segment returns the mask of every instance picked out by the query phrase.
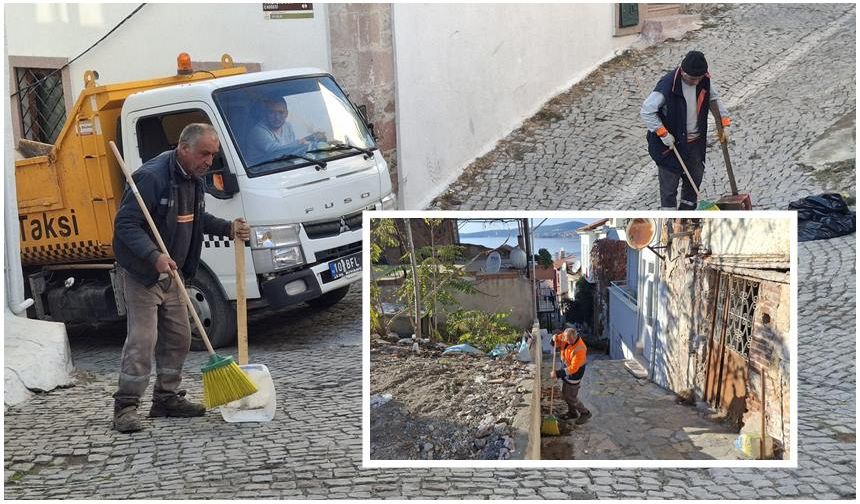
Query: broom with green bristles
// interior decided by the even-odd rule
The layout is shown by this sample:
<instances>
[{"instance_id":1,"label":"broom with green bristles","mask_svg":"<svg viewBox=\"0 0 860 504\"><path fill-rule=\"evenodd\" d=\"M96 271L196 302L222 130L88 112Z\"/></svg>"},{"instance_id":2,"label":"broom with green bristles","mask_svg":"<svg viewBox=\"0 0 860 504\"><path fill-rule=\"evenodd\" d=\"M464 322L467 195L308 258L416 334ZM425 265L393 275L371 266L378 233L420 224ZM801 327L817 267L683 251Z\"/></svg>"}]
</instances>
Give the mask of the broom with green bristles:
<instances>
[{"instance_id":1,"label":"broom with green bristles","mask_svg":"<svg viewBox=\"0 0 860 504\"><path fill-rule=\"evenodd\" d=\"M257 392L257 388L247 375L230 356L226 357L216 354L186 290L183 282L176 270L171 269L170 273L177 284L189 312L192 316L199 333L210 355L209 361L202 367L204 395L204 405L209 409L246 397ZM109 144L132 191L135 196L162 253L169 256L167 249L127 167L114 142L110 140Z\"/></svg>"},{"instance_id":2,"label":"broom with green bristles","mask_svg":"<svg viewBox=\"0 0 860 504\"><path fill-rule=\"evenodd\" d=\"M680 154L673 144L671 148L677 158L693 189L698 199L698 204L696 210L717 211L721 209L712 201L703 199L702 194L692 178L689 171Z\"/></svg>"}]
</instances>

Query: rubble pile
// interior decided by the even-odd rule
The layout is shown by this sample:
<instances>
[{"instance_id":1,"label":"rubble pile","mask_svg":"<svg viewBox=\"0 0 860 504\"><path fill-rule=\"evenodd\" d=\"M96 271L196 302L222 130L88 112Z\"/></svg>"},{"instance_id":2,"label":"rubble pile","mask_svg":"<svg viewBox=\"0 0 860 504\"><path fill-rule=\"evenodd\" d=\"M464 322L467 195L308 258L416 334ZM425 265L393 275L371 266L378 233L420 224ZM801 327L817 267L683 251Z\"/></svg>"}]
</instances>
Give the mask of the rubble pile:
<instances>
[{"instance_id":1,"label":"rubble pile","mask_svg":"<svg viewBox=\"0 0 860 504\"><path fill-rule=\"evenodd\" d=\"M459 353L442 355L445 346L427 341L419 342L416 350L414 341L393 335L384 338L372 334L371 347L370 393L371 459L507 459L515 448L513 435L512 422L519 408L525 406L523 397L528 391L523 382L533 377L533 366L517 361L513 354L495 361L485 356Z\"/></svg>"}]
</instances>

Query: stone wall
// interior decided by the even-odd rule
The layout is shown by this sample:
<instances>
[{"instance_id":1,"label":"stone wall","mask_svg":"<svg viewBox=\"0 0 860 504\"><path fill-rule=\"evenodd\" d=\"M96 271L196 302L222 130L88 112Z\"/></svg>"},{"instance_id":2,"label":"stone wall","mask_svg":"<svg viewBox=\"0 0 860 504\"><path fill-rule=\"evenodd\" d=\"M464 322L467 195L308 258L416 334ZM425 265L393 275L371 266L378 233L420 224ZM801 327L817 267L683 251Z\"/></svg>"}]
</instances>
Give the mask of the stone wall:
<instances>
[{"instance_id":1,"label":"stone wall","mask_svg":"<svg viewBox=\"0 0 860 504\"><path fill-rule=\"evenodd\" d=\"M661 264L661 278L665 294L661 301L665 306L665 315L661 323L661 337L666 348L658 365L663 365L666 379L661 385L679 394L691 392L696 399L703 399L711 330L720 331L722 319L712 325L714 302L718 289L719 267L708 267L688 256L696 252L695 245L700 235L697 229L692 237L676 237ZM743 431L758 434L761 429L761 405L762 369L766 385L766 429L768 434L785 445L784 459L788 457L790 434L790 354L790 284L766 280L768 275L775 275L774 270L758 270L749 267L746 276L759 282L757 302L753 317L753 328L749 346L749 362ZM689 222L672 229L677 232L690 229ZM743 229L736 234L737 239L748 239ZM768 252L764 255L785 251L780 249ZM709 239L719 238L714 232ZM753 228L747 227L745 231L751 232Z\"/></svg>"},{"instance_id":2,"label":"stone wall","mask_svg":"<svg viewBox=\"0 0 860 504\"><path fill-rule=\"evenodd\" d=\"M389 166L393 191L398 192L395 114L395 81L394 58L390 4L328 4L332 72L355 105L366 105L369 122L373 122L379 146Z\"/></svg>"}]
</instances>

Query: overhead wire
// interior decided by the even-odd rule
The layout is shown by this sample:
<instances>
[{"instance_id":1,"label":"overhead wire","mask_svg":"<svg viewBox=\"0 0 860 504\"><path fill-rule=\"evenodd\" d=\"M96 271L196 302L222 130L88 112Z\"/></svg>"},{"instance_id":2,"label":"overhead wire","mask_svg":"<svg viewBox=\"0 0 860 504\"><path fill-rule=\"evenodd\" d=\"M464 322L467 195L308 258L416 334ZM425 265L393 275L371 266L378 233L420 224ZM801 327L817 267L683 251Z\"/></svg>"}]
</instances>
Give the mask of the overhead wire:
<instances>
[{"instance_id":1,"label":"overhead wire","mask_svg":"<svg viewBox=\"0 0 860 504\"><path fill-rule=\"evenodd\" d=\"M40 85L48 79L68 67L77 60L94 48L130 19L147 4L146 3L142 3L130 13L109 31L90 46L65 64L46 75L32 84L16 91L10 95L11 99L18 95Z\"/></svg>"}]
</instances>

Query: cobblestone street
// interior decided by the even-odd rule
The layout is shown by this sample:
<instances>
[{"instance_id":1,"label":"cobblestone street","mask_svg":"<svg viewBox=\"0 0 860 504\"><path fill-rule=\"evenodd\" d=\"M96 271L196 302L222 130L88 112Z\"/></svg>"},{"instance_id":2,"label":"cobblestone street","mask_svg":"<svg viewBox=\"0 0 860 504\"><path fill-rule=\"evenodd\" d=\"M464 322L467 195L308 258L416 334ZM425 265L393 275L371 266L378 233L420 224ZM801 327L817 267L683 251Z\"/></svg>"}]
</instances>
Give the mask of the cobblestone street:
<instances>
[{"instance_id":1,"label":"cobblestone street","mask_svg":"<svg viewBox=\"0 0 860 504\"><path fill-rule=\"evenodd\" d=\"M271 424L228 424L211 412L206 418L147 421L148 430L126 437L110 431L109 415L121 347L120 339L109 333L72 335L74 359L82 374L77 387L47 393L5 413L5 497L10 498L194 498L388 497L597 498L622 497L749 498L773 497L854 498L856 490L855 393L855 236L800 245L799 330L799 469L655 469L531 470L361 469L361 399L360 294L354 291L340 304L327 312L291 311L251 321L251 361L269 365L279 394L278 413ZM185 385L199 398L201 353L192 356Z\"/></svg>"},{"instance_id":2,"label":"cobblestone street","mask_svg":"<svg viewBox=\"0 0 860 504\"><path fill-rule=\"evenodd\" d=\"M591 354L579 396L595 417L583 426L575 426L573 420L563 421L561 438L543 437L542 458L606 460L705 460L710 459L737 460L742 458L733 445L738 434L730 426L706 418L692 406L679 404L675 394L645 379L639 380L626 369L623 360L610 360L606 354ZM559 395L561 385L557 382L554 406L556 414L567 412L567 407ZM545 362L543 375L548 376L550 365Z\"/></svg>"},{"instance_id":3,"label":"cobblestone street","mask_svg":"<svg viewBox=\"0 0 860 504\"><path fill-rule=\"evenodd\" d=\"M808 151L849 122L852 130L856 97L855 6L848 4L740 4L719 13L703 16L704 27L687 35L683 41L669 41L613 60L555 99L471 166L433 205L443 209L659 209L656 166L646 152L645 127L638 114L643 101L664 73L676 67L688 50L697 49L705 52L713 79L733 121L729 148L740 192L751 193L754 209L786 209L788 202L827 189L854 194L854 162L834 163L806 159ZM713 200L730 192L724 162L711 125L702 192ZM854 136L848 135L846 148L853 150Z\"/></svg>"},{"instance_id":4,"label":"cobblestone street","mask_svg":"<svg viewBox=\"0 0 860 504\"><path fill-rule=\"evenodd\" d=\"M4 429L4 497L8 499L251 498L637 498L752 499L763 498L856 499L856 234L829 240L801 243L798 252L798 469L362 469L362 298L358 287L332 309L317 311L303 308L250 317L250 362L267 364L274 379L279 403L274 421L264 424L227 424L217 412L193 419L145 419L146 431L124 436L111 431L110 420L124 329L72 330L70 337L78 385L42 394L6 411ZM854 192L854 163L847 178L808 170L798 159L834 125L855 111L855 6L851 4L762 4L732 6L681 42L669 42L617 62L572 92L575 97L514 134L452 186L438 206L463 209L652 209L658 206L654 167L645 149L645 130L638 118L639 105L660 76L694 46L704 51L734 121L731 151L741 192L750 192L756 208L784 208L789 201L830 187ZM704 188L711 197L727 190L720 152L711 146ZM186 364L183 386L196 401L202 397L200 368L207 354L193 353ZM145 395L142 410L149 410L149 397ZM220 353L235 355L235 346Z\"/></svg>"}]
</instances>

